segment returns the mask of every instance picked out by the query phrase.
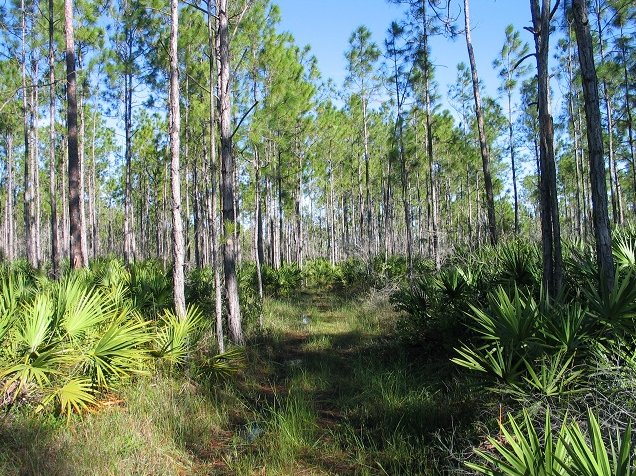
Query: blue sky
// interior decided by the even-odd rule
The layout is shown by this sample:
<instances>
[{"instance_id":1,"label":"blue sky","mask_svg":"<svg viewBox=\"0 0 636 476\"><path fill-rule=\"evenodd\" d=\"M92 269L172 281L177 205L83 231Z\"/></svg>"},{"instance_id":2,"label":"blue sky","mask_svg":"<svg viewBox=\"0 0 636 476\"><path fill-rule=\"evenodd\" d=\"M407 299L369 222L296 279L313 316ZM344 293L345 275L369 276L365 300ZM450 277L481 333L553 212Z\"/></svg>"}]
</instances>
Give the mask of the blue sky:
<instances>
[{"instance_id":1,"label":"blue sky","mask_svg":"<svg viewBox=\"0 0 636 476\"><path fill-rule=\"evenodd\" d=\"M344 53L348 46L348 38L359 25L365 25L372 31L374 41L382 48L390 22L404 18L403 9L389 3L385 0L272 0L281 7L281 29L290 32L300 46L310 45L324 79L331 78L340 86L345 78L345 63ZM532 45L532 36L521 28L531 25L530 2L526 0L471 0L470 7L472 38L479 76L486 86L487 94L496 97L499 82L491 63L503 46L505 26L511 22L517 30L522 31L522 39ZM446 97L449 83L455 82L457 64L462 61L468 63L465 39L462 35L453 41L439 37L431 40L432 57L436 67L436 77L441 95ZM454 10L458 14L460 0L453 0ZM462 13L458 21L462 27L464 22Z\"/></svg>"}]
</instances>

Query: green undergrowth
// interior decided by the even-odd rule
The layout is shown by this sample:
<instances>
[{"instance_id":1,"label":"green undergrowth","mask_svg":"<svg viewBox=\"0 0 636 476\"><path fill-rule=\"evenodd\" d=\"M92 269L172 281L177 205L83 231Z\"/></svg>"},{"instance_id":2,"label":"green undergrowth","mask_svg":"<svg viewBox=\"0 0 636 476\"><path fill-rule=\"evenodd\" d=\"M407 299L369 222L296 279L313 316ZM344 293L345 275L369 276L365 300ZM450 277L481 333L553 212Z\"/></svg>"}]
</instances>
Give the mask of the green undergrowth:
<instances>
[{"instance_id":1,"label":"green undergrowth","mask_svg":"<svg viewBox=\"0 0 636 476\"><path fill-rule=\"evenodd\" d=\"M406 346L394 334L397 317L384 293L375 291L362 297L347 297L314 289L283 297L266 299L264 306L265 328L250 333L246 364L239 374L228 380L205 379L196 368L186 372L161 372L137 377L123 387L101 396L101 400L87 413L69 418L48 413L34 413L25 407L6 415L0 424L0 474L7 475L257 475L409 475L436 474L455 465L448 447L474 433L476 394L467 386L447 357L422 356L418 347Z\"/></svg>"}]
</instances>

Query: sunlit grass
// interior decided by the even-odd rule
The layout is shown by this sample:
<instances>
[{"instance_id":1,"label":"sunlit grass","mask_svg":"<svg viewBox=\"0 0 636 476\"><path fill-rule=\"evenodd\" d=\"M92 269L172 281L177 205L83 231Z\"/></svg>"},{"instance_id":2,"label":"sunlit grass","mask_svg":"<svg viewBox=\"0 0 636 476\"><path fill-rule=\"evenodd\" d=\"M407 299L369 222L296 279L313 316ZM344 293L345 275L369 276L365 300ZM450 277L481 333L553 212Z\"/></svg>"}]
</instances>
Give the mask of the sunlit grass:
<instances>
[{"instance_id":1,"label":"sunlit grass","mask_svg":"<svg viewBox=\"0 0 636 476\"><path fill-rule=\"evenodd\" d=\"M80 419L74 416L68 426L56 416L15 417L2 423L0 438L0 475L113 475L128 474L163 475L208 474L224 475L417 475L430 473L440 455L434 454L433 432L454 424L448 413L457 413L457 401L467 400L467 394L460 395L461 389L441 389L439 381L446 370L425 369L397 342L391 341L389 334L396 315L382 296L374 295L347 299L330 295L302 293L295 296L264 300L264 328L251 332L246 368L230 381L196 381L178 371L138 379L110 397L112 401Z\"/></svg>"}]
</instances>

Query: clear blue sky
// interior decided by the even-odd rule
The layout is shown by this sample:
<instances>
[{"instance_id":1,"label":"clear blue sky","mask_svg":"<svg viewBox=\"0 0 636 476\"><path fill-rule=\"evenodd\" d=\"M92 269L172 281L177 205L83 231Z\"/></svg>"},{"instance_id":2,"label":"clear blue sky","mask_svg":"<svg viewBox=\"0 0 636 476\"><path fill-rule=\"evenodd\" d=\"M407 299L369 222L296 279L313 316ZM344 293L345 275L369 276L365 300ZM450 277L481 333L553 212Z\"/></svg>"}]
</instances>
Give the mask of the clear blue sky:
<instances>
[{"instance_id":1,"label":"clear blue sky","mask_svg":"<svg viewBox=\"0 0 636 476\"><path fill-rule=\"evenodd\" d=\"M348 47L348 38L358 26L365 25L372 31L374 40L382 49L388 28L392 20L404 19L403 9L384 0L272 0L281 7L281 29L291 32L299 46L310 45L324 79L331 78L339 85L344 81L346 61L343 54ZM507 24L512 23L522 34L522 39L533 47L531 34L521 29L531 24L529 0L471 0L470 7L472 38L479 76L486 86L487 94L496 97L499 81L492 67L492 62L502 47ZM431 44L432 59L436 66L436 77L441 95L446 96L449 83L454 83L456 76L456 65L461 62L468 63L465 39L462 35L453 41L441 37L432 39ZM464 18L459 9L460 0L452 0L455 14L461 14L457 21L463 29Z\"/></svg>"}]
</instances>

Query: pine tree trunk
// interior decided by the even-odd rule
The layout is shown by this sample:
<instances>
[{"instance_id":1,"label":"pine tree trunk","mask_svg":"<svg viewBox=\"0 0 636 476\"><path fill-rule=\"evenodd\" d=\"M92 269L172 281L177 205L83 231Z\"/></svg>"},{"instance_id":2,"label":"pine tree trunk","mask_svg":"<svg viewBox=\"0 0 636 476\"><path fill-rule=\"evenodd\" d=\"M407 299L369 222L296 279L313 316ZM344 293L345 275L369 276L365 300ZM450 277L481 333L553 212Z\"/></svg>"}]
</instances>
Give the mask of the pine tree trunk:
<instances>
[{"instance_id":1,"label":"pine tree trunk","mask_svg":"<svg viewBox=\"0 0 636 476\"><path fill-rule=\"evenodd\" d=\"M15 230L14 211L13 200L14 196L13 173L14 164L13 163L13 131L8 131L6 136L7 158L7 167L8 171L7 184L7 201L6 205L7 215L7 260L11 263L15 258L15 246L14 242Z\"/></svg>"},{"instance_id":2,"label":"pine tree trunk","mask_svg":"<svg viewBox=\"0 0 636 476\"><path fill-rule=\"evenodd\" d=\"M31 163L31 177L33 204L30 211L32 228L31 233L36 267L39 267L42 259L41 246L41 199L39 179L39 113L38 109L39 103L39 88L33 87L31 90L32 94L31 109L32 138L31 151L30 157ZM35 84L39 75L38 70L38 60L32 59L32 68L31 83ZM36 9L35 1L32 8Z\"/></svg>"},{"instance_id":3,"label":"pine tree trunk","mask_svg":"<svg viewBox=\"0 0 636 476\"><path fill-rule=\"evenodd\" d=\"M23 187L24 207L23 216L25 231L26 257L28 261L35 266L34 252L35 252L32 240L32 224L31 219L32 197L32 191L30 167L30 133L29 108L27 96L28 92L27 85L26 56L26 29L27 31L26 18L27 14L24 0L21 0L22 22L22 56L21 61L22 65L22 86L23 126L24 148L24 164Z\"/></svg>"},{"instance_id":4,"label":"pine tree trunk","mask_svg":"<svg viewBox=\"0 0 636 476\"><path fill-rule=\"evenodd\" d=\"M543 256L543 284L551 299L555 297L562 284L562 259L560 221L557 197L556 172L553 131L553 120L551 114L548 61L549 51L549 34L551 15L550 0L531 0L531 9L536 52L538 79L539 141L540 183L540 200Z\"/></svg>"},{"instance_id":5,"label":"pine tree trunk","mask_svg":"<svg viewBox=\"0 0 636 476\"><path fill-rule=\"evenodd\" d=\"M612 254L611 236L608 209L603 147L603 138L598 91L598 84L594 62L593 46L585 0L572 0L572 6L578 47L585 107L590 166L590 179L592 187L593 216L594 220L598 270L607 285L611 289L614 283L614 268Z\"/></svg>"},{"instance_id":6,"label":"pine tree trunk","mask_svg":"<svg viewBox=\"0 0 636 476\"><path fill-rule=\"evenodd\" d=\"M184 264L185 249L181 211L181 188L179 167L180 163L180 123L181 119L180 112L178 48L178 33L179 29L178 16L178 0L171 0L171 19L170 42L170 67L169 76L170 80L169 101L170 146L171 160L171 201L173 233L173 270L174 298L176 315L180 319L184 319L186 315Z\"/></svg>"},{"instance_id":7,"label":"pine tree trunk","mask_svg":"<svg viewBox=\"0 0 636 476\"><path fill-rule=\"evenodd\" d=\"M127 68L124 74L124 106L125 150L125 178L124 201L124 221L123 225L124 241L123 246L124 262L127 266L136 259L135 250L133 226L134 222L133 218L132 199L132 99L133 94L132 77L132 72ZM129 51L128 57L132 56L130 41L126 32L127 47Z\"/></svg>"},{"instance_id":8,"label":"pine tree trunk","mask_svg":"<svg viewBox=\"0 0 636 476\"><path fill-rule=\"evenodd\" d=\"M428 45L428 32L424 24L423 48L425 57L424 60L425 102L426 128L426 148L428 161L429 175L429 196L431 215L431 220L433 256L436 269L441 269L441 259L439 245L438 200L437 197L435 173L433 149L433 134L431 117L432 113L431 108L430 85L430 67ZM427 16L424 12L424 20ZM422 7L425 8L424 2Z\"/></svg>"},{"instance_id":9,"label":"pine tree trunk","mask_svg":"<svg viewBox=\"0 0 636 476\"><path fill-rule=\"evenodd\" d=\"M64 0L66 55L67 83L67 126L69 194L70 240L70 252L71 266L76 269L81 269L84 265L82 257L82 242L80 218L80 170L77 129L76 75L73 18L73 5L72 0Z\"/></svg>"},{"instance_id":10,"label":"pine tree trunk","mask_svg":"<svg viewBox=\"0 0 636 476\"><path fill-rule=\"evenodd\" d=\"M464 0L465 32L468 53L470 62L476 114L481 155L484 178L484 183L486 195L489 232L490 241L493 245L497 243L497 233L494 198L490 168L490 161L486 138L481 99L479 88L479 81L476 66L471 38L469 11L469 4L468 0Z\"/></svg>"},{"instance_id":11,"label":"pine tree trunk","mask_svg":"<svg viewBox=\"0 0 636 476\"><path fill-rule=\"evenodd\" d=\"M51 239L51 252L52 274L55 280L58 276L59 252L59 245L57 215L57 192L56 183L55 144L55 106L56 102L55 87L55 64L54 35L54 4L53 0L48 0L48 10L49 22L48 27L49 39L49 54L48 58L49 72L49 115L50 119L49 132L49 172L50 186L49 184L51 216L50 217Z\"/></svg>"},{"instance_id":12,"label":"pine tree trunk","mask_svg":"<svg viewBox=\"0 0 636 476\"><path fill-rule=\"evenodd\" d=\"M237 244L235 238L235 228L237 224L235 215L233 182L234 178L234 164L232 153L230 69L230 48L228 0L216 0L216 10L218 26L219 52L219 85L218 89L219 105L219 116L221 147L221 185L223 228L224 239L223 256L226 297L228 305L228 317L229 337L235 344L244 345L236 268Z\"/></svg>"},{"instance_id":13,"label":"pine tree trunk","mask_svg":"<svg viewBox=\"0 0 636 476\"><path fill-rule=\"evenodd\" d=\"M89 219L90 225L91 247L92 258L96 259L99 253L99 233L97 227L96 191L96 139L97 117L97 107L94 107L91 151L91 173L89 183Z\"/></svg>"},{"instance_id":14,"label":"pine tree trunk","mask_svg":"<svg viewBox=\"0 0 636 476\"><path fill-rule=\"evenodd\" d=\"M218 351L222 354L225 350L223 322L223 315L221 281L220 255L218 229L218 174L216 140L216 103L214 83L215 73L215 60L218 56L217 38L214 33L212 7L214 0L208 0L207 6L208 10L208 39L210 54L209 68L210 82L209 92L210 96L210 167L211 182L210 207L210 221L212 249L212 265L214 272L215 298L215 323Z\"/></svg>"},{"instance_id":15,"label":"pine tree trunk","mask_svg":"<svg viewBox=\"0 0 636 476\"><path fill-rule=\"evenodd\" d=\"M78 109L79 131L78 141L79 147L79 158L80 170L79 174L80 186L80 224L82 248L82 256L84 265L88 267L88 254L86 224L85 199L84 201L85 193L85 128L84 105L84 88L80 87L78 102ZM81 54L78 57L78 65L81 72L82 66Z\"/></svg>"}]
</instances>

